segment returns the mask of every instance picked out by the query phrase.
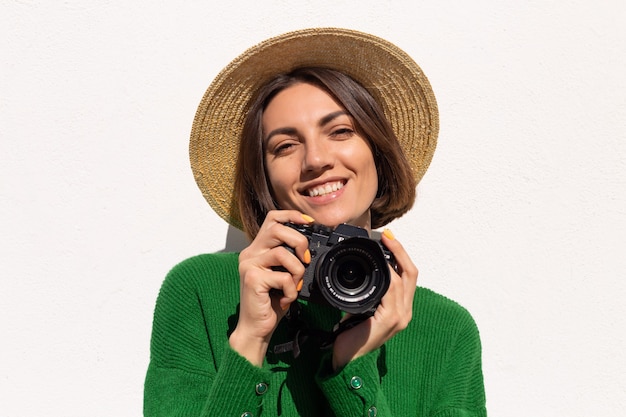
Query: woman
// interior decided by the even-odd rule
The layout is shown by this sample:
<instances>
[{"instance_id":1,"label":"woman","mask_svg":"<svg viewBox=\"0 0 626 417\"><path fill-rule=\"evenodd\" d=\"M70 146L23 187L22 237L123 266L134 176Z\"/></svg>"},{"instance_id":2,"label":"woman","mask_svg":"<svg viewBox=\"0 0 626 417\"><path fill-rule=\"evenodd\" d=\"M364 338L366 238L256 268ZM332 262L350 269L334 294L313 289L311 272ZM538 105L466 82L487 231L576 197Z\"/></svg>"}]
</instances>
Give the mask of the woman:
<instances>
[{"instance_id":1,"label":"woman","mask_svg":"<svg viewBox=\"0 0 626 417\"><path fill-rule=\"evenodd\" d=\"M300 299L308 264L317 260L308 238L296 225L323 224L331 230L344 222L368 231L385 225L410 209L415 198L415 187L432 158L438 126L436 106L429 84L415 63L395 46L370 35L342 29L317 29L294 32L269 40L249 50L228 66L209 87L194 121L191 144L192 166L198 183L212 207L230 223L245 230L252 242L239 254L226 253L196 256L174 267L164 282L155 311L150 364L146 379L144 412L146 416L205 415L262 416L377 416L486 416L478 331L470 315L456 303L416 285L418 271L407 252L388 229L382 233L381 243L392 256L395 267L388 266L388 288L372 313L354 322L330 305ZM238 153L231 146L239 140Z\"/></svg>"}]
</instances>

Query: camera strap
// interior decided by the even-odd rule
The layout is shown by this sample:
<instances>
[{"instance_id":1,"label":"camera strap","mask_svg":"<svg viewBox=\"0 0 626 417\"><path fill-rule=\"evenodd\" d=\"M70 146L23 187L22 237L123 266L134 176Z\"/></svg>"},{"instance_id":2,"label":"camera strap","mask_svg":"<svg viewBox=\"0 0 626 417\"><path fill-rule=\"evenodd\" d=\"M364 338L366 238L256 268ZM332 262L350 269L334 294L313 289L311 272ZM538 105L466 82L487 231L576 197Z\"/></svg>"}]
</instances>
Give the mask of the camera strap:
<instances>
[{"instance_id":1,"label":"camera strap","mask_svg":"<svg viewBox=\"0 0 626 417\"><path fill-rule=\"evenodd\" d=\"M276 355L291 351L295 359L301 354L301 346L311 339L315 341L319 348L324 350L332 347L337 336L343 332L352 328L370 317L366 315L353 315L346 319L341 321L334 326L332 331L311 328L300 318L301 310L299 303L292 303L286 317L288 321L288 326L290 330L290 334L294 334L293 340L285 343L275 345L273 351Z\"/></svg>"}]
</instances>

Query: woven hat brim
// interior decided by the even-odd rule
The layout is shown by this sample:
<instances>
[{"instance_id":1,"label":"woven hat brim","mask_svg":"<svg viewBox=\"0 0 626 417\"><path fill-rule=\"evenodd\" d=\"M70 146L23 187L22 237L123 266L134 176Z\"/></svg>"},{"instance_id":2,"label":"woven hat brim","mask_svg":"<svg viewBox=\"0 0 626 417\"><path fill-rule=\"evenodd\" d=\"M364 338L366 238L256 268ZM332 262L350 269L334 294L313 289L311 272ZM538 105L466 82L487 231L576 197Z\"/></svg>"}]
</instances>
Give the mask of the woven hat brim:
<instances>
[{"instance_id":1,"label":"woven hat brim","mask_svg":"<svg viewBox=\"0 0 626 417\"><path fill-rule=\"evenodd\" d=\"M297 68L310 66L331 68L347 74L364 86L382 107L396 134L412 170L416 183L421 180L433 157L439 128L438 110L434 94L428 80L414 60L403 51L388 41L372 35L347 29L329 28L315 28L291 32L266 40L245 51L218 74L206 91L195 115L190 138L190 160L194 177L206 200L218 215L235 227L243 229L234 191L235 170L241 132L246 115L256 92L278 74L289 72Z\"/></svg>"}]
</instances>

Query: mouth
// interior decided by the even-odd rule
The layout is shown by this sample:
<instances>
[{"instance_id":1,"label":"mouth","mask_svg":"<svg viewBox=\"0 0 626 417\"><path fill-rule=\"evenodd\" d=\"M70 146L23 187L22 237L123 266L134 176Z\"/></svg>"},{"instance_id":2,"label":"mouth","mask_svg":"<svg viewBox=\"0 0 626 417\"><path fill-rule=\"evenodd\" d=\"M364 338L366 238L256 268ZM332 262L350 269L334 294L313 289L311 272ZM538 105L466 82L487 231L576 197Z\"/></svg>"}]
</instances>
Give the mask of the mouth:
<instances>
[{"instance_id":1,"label":"mouth","mask_svg":"<svg viewBox=\"0 0 626 417\"><path fill-rule=\"evenodd\" d=\"M317 197L326 195L337 191L344 187L345 184L344 181L334 181L328 182L323 184L317 185L305 190L304 194L310 197Z\"/></svg>"}]
</instances>

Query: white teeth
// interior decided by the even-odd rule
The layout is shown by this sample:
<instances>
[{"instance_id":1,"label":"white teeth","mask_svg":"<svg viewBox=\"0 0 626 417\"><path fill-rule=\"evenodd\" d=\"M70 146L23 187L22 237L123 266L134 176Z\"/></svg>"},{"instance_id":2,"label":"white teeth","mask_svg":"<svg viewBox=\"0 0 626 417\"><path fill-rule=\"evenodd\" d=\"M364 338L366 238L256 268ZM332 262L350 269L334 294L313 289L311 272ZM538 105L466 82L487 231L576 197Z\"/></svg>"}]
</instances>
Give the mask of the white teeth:
<instances>
[{"instance_id":1,"label":"white teeth","mask_svg":"<svg viewBox=\"0 0 626 417\"><path fill-rule=\"evenodd\" d=\"M343 182L337 181L338 182L329 183L313 188L308 191L310 197L320 196L331 193L343 188Z\"/></svg>"}]
</instances>

